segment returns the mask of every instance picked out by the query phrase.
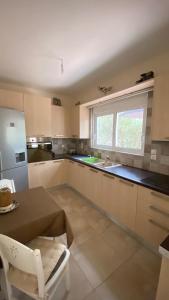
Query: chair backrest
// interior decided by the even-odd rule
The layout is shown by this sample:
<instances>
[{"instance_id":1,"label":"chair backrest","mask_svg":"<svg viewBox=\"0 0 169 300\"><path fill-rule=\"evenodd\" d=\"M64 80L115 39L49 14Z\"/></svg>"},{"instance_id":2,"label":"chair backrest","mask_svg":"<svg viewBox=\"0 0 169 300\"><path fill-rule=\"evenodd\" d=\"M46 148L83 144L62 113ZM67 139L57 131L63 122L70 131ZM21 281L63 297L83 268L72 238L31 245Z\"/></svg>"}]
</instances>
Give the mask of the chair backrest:
<instances>
[{"instance_id":1,"label":"chair backrest","mask_svg":"<svg viewBox=\"0 0 169 300\"><path fill-rule=\"evenodd\" d=\"M0 234L0 256L2 260L5 273L5 277L6 275L10 264L14 267L24 272L29 273L36 276L37 277L38 287L38 293L41 298L44 294L45 285L44 278L44 274L40 250L38 249L33 250L17 241L5 235Z\"/></svg>"},{"instance_id":2,"label":"chair backrest","mask_svg":"<svg viewBox=\"0 0 169 300\"><path fill-rule=\"evenodd\" d=\"M4 257L4 259L8 260L6 261L16 268L22 271L27 273L36 274L36 268L34 256L35 256L35 249L34 251L26 246L11 238L7 236L0 234L0 251L2 254L2 261Z\"/></svg>"},{"instance_id":3,"label":"chair backrest","mask_svg":"<svg viewBox=\"0 0 169 300\"><path fill-rule=\"evenodd\" d=\"M11 193L15 193L15 189L14 180L5 179L1 179L3 180L0 180L0 188L8 187L11 191Z\"/></svg>"}]
</instances>

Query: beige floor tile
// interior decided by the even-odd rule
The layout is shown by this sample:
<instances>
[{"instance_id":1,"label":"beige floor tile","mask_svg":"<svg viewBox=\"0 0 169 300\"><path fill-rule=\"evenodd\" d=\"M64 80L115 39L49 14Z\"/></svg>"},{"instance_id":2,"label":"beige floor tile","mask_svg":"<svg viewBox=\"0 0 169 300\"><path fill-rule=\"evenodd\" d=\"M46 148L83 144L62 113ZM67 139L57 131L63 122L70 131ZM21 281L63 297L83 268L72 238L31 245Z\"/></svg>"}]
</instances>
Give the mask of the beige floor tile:
<instances>
[{"instance_id":1,"label":"beige floor tile","mask_svg":"<svg viewBox=\"0 0 169 300\"><path fill-rule=\"evenodd\" d=\"M99 287L96 290L101 299L112 300L155 300L155 296L158 280L160 265L160 258L144 248L142 248L130 259L111 275L111 277L107 280Z\"/></svg>"},{"instance_id":2,"label":"beige floor tile","mask_svg":"<svg viewBox=\"0 0 169 300\"><path fill-rule=\"evenodd\" d=\"M93 290L92 293L91 293L84 299L87 300L106 300L108 299L104 299L100 298L100 297L96 290Z\"/></svg>"},{"instance_id":3,"label":"beige floor tile","mask_svg":"<svg viewBox=\"0 0 169 300\"><path fill-rule=\"evenodd\" d=\"M67 298L64 294L64 285L60 290L58 300L65 299L81 300L84 296L86 300L155 300L155 292L158 280L160 265L160 261L159 257L153 254L142 246L124 231L108 219L77 193L71 189L65 187L58 190L52 190L52 194L58 204L66 211L73 229L75 238L70 250L75 260L71 259L72 289L71 293ZM81 295L80 291L83 290L83 281L84 279L86 292ZM61 239L65 241L64 235ZM91 283L86 284L86 280ZM91 287L96 288L94 291Z\"/></svg>"},{"instance_id":4,"label":"beige floor tile","mask_svg":"<svg viewBox=\"0 0 169 300\"><path fill-rule=\"evenodd\" d=\"M71 285L70 292L68 293L65 292L65 286L63 281L60 286L58 288L55 299L60 300L81 300L85 298L92 290L92 288L88 280L85 275L76 262L73 258L71 255L70 264L70 277Z\"/></svg>"},{"instance_id":5,"label":"beige floor tile","mask_svg":"<svg viewBox=\"0 0 169 300\"><path fill-rule=\"evenodd\" d=\"M102 235L103 240L111 246L114 251L119 253L119 254L124 256L126 259L133 255L135 252L141 248L142 248L142 246L137 240L132 237L122 229L118 226L116 224L112 223L104 232Z\"/></svg>"},{"instance_id":6,"label":"beige floor tile","mask_svg":"<svg viewBox=\"0 0 169 300\"><path fill-rule=\"evenodd\" d=\"M117 251L115 251L105 242L104 242L102 238L98 236L98 237L91 239L79 246L78 250L74 255L75 260L76 260L94 288L98 286L100 284L127 259L125 255Z\"/></svg>"}]
</instances>

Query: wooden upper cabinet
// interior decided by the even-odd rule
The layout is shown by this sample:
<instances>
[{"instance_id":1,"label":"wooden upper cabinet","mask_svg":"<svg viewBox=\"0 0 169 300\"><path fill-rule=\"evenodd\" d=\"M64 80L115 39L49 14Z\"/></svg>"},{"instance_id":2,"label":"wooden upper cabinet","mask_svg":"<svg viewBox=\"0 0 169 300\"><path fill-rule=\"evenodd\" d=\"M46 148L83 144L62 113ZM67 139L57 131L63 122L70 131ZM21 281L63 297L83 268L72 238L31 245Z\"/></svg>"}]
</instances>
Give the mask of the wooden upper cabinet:
<instances>
[{"instance_id":1,"label":"wooden upper cabinet","mask_svg":"<svg viewBox=\"0 0 169 300\"><path fill-rule=\"evenodd\" d=\"M0 89L0 107L3 107L15 109L19 111L23 111L24 110L23 103L23 94L19 92L12 91Z\"/></svg>"},{"instance_id":2,"label":"wooden upper cabinet","mask_svg":"<svg viewBox=\"0 0 169 300\"><path fill-rule=\"evenodd\" d=\"M69 137L70 135L70 122L69 109L62 106L51 105L53 106L51 107L52 113L52 137L62 138Z\"/></svg>"},{"instance_id":3,"label":"wooden upper cabinet","mask_svg":"<svg viewBox=\"0 0 169 300\"><path fill-rule=\"evenodd\" d=\"M81 106L79 105L75 105L72 109L71 118L70 123L71 121L72 129L72 137L77 138L88 139L89 137L89 109L86 107Z\"/></svg>"},{"instance_id":4,"label":"wooden upper cabinet","mask_svg":"<svg viewBox=\"0 0 169 300\"><path fill-rule=\"evenodd\" d=\"M152 114L152 140L169 140L169 75L165 75L155 78L154 93L153 105Z\"/></svg>"},{"instance_id":5,"label":"wooden upper cabinet","mask_svg":"<svg viewBox=\"0 0 169 300\"><path fill-rule=\"evenodd\" d=\"M24 110L25 114L26 130L26 135L29 136L43 136L50 137L51 135L51 99L46 97L43 97L38 95L24 94Z\"/></svg>"}]
</instances>

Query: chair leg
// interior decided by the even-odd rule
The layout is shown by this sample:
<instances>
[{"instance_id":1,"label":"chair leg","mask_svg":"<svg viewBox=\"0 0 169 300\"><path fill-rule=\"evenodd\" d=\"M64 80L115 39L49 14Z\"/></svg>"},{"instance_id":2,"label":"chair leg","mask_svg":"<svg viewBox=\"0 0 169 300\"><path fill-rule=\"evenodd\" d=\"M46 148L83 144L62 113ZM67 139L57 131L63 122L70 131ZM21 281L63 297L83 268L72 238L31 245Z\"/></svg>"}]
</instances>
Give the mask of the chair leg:
<instances>
[{"instance_id":1,"label":"chair leg","mask_svg":"<svg viewBox=\"0 0 169 300\"><path fill-rule=\"evenodd\" d=\"M65 277L66 291L69 292L70 290L70 275L69 264L68 262L66 268L65 273L66 271Z\"/></svg>"},{"instance_id":2,"label":"chair leg","mask_svg":"<svg viewBox=\"0 0 169 300\"><path fill-rule=\"evenodd\" d=\"M12 290L11 286L7 281L6 279L6 289L5 293L6 293L7 300L14 300L13 296L12 295Z\"/></svg>"}]
</instances>

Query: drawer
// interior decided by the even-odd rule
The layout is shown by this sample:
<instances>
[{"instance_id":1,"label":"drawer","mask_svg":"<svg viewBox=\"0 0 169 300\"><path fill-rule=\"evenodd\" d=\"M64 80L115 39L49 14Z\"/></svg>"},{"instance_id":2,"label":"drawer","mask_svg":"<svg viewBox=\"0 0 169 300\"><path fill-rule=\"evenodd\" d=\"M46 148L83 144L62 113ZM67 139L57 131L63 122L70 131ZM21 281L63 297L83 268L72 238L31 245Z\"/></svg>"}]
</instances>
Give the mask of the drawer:
<instances>
[{"instance_id":1,"label":"drawer","mask_svg":"<svg viewBox=\"0 0 169 300\"><path fill-rule=\"evenodd\" d=\"M140 187L138 189L138 197L137 210L140 212L144 213L149 214L150 207L158 207L156 208L163 210L161 211L168 212L169 214L169 196L157 192L146 188Z\"/></svg>"},{"instance_id":2,"label":"drawer","mask_svg":"<svg viewBox=\"0 0 169 300\"><path fill-rule=\"evenodd\" d=\"M167 210L163 208L162 209L160 205L153 205L153 204L149 206L148 217L151 218L156 221L160 224L161 224L167 228L169 228L169 210Z\"/></svg>"},{"instance_id":3,"label":"drawer","mask_svg":"<svg viewBox=\"0 0 169 300\"><path fill-rule=\"evenodd\" d=\"M163 240L168 236L169 232L169 226L162 220L163 221L153 218L155 217L149 217L145 215L140 215L137 217L136 226L136 232L141 236L147 241L153 245L153 246L158 247Z\"/></svg>"},{"instance_id":4,"label":"drawer","mask_svg":"<svg viewBox=\"0 0 169 300\"><path fill-rule=\"evenodd\" d=\"M141 187L139 187L138 192L137 210L136 217L136 232L140 235L147 241L153 245L158 246L166 237L169 233L169 197L160 193Z\"/></svg>"}]
</instances>

